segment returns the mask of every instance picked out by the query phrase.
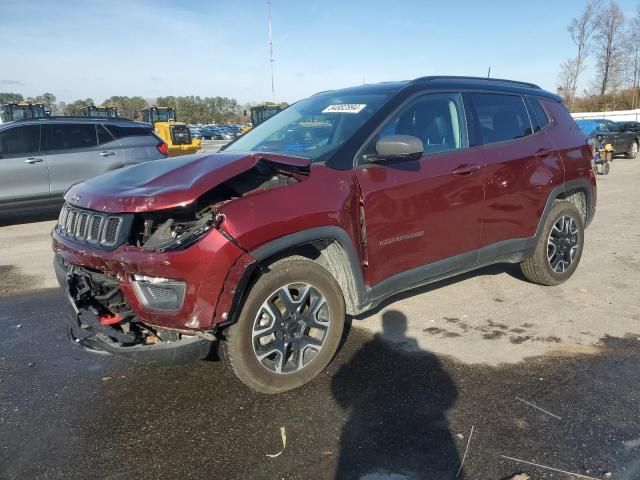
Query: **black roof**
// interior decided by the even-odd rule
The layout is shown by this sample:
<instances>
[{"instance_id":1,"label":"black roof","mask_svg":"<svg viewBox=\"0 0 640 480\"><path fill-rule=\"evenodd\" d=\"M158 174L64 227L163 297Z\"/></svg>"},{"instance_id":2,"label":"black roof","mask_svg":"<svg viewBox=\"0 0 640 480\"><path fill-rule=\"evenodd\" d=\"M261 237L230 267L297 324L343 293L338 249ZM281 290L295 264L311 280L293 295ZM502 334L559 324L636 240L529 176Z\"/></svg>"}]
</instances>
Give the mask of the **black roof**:
<instances>
[{"instance_id":1,"label":"black roof","mask_svg":"<svg viewBox=\"0 0 640 480\"><path fill-rule=\"evenodd\" d=\"M368 84L336 90L330 90L315 94L319 95L327 93L356 94L394 93L403 89L420 87L437 89L442 88L457 88L504 91L523 94L544 96L561 102L561 98L550 92L544 90L536 84L512 80L478 77L456 76L426 76L407 81L397 81Z\"/></svg>"}]
</instances>

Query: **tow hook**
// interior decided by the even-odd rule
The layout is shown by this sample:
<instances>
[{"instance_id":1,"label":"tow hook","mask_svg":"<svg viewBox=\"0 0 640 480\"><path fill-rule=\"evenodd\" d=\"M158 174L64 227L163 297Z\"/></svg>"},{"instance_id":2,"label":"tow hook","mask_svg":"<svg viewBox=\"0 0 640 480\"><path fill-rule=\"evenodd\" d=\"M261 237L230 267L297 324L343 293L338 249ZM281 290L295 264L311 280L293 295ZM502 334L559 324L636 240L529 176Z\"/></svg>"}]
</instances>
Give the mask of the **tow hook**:
<instances>
[{"instance_id":1,"label":"tow hook","mask_svg":"<svg viewBox=\"0 0 640 480\"><path fill-rule=\"evenodd\" d=\"M111 325L116 324L120 322L126 318L122 316L117 314L111 313L107 313L99 316L99 323L103 325Z\"/></svg>"}]
</instances>

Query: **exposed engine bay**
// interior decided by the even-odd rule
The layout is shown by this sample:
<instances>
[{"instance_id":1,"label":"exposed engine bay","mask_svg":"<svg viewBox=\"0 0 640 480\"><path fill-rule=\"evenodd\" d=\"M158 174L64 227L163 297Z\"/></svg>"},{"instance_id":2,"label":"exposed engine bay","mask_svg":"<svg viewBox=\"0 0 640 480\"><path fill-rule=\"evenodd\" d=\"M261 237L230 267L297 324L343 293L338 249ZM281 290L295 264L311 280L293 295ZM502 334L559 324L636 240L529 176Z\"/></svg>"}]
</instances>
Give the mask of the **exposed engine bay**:
<instances>
[{"instance_id":1,"label":"exposed engine bay","mask_svg":"<svg viewBox=\"0 0 640 480\"><path fill-rule=\"evenodd\" d=\"M218 211L226 203L246 196L256 192L264 191L297 183L305 176L294 168L266 160L260 160L254 167L228 180L208 191L195 202L186 206L163 211L137 214L132 227L130 243L149 251L162 252L186 247L196 241L212 227L218 228L224 220L224 216Z\"/></svg>"}]
</instances>

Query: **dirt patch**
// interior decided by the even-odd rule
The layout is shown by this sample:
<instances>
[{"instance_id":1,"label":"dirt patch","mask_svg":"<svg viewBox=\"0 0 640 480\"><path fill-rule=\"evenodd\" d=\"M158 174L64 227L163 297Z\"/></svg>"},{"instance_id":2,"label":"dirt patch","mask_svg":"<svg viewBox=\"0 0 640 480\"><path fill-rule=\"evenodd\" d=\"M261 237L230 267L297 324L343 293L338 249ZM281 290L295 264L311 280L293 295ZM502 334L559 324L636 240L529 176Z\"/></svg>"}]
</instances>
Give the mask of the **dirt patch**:
<instances>
[{"instance_id":1,"label":"dirt patch","mask_svg":"<svg viewBox=\"0 0 640 480\"><path fill-rule=\"evenodd\" d=\"M510 342L513 344L521 344L533 338L532 336L528 335L526 336L513 336L509 338Z\"/></svg>"},{"instance_id":2,"label":"dirt patch","mask_svg":"<svg viewBox=\"0 0 640 480\"><path fill-rule=\"evenodd\" d=\"M550 336L546 337L537 337L536 336L535 341L547 342L554 343L561 343L562 341L559 337L553 336Z\"/></svg>"},{"instance_id":3,"label":"dirt patch","mask_svg":"<svg viewBox=\"0 0 640 480\"><path fill-rule=\"evenodd\" d=\"M495 340L501 338L506 335L504 331L498 330L491 331L493 332L483 334L481 338L488 340Z\"/></svg>"},{"instance_id":4,"label":"dirt patch","mask_svg":"<svg viewBox=\"0 0 640 480\"><path fill-rule=\"evenodd\" d=\"M2 281L0 285L0 298L7 297L26 291L34 290L42 287L42 280L38 277L21 273L19 269L12 265L0 265L0 277Z\"/></svg>"},{"instance_id":5,"label":"dirt patch","mask_svg":"<svg viewBox=\"0 0 640 480\"><path fill-rule=\"evenodd\" d=\"M446 332L446 330L439 328L435 327L432 327L428 328L422 329L424 330L422 331L431 335L438 335L442 334Z\"/></svg>"}]
</instances>

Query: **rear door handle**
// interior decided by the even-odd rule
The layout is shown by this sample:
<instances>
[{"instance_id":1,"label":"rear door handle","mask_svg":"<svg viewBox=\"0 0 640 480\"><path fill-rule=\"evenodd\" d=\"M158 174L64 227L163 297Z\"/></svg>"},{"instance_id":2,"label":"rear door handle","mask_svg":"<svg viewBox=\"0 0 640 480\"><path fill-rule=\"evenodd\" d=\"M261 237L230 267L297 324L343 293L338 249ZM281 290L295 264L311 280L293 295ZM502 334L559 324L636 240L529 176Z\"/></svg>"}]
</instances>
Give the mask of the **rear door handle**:
<instances>
[{"instance_id":1,"label":"rear door handle","mask_svg":"<svg viewBox=\"0 0 640 480\"><path fill-rule=\"evenodd\" d=\"M26 160L25 159L25 163L30 164L40 163L44 161L42 160L44 159L40 158L31 157Z\"/></svg>"},{"instance_id":2,"label":"rear door handle","mask_svg":"<svg viewBox=\"0 0 640 480\"><path fill-rule=\"evenodd\" d=\"M463 165L456 168L452 171L452 174L455 175L462 176L466 176L474 174L480 171L481 167L481 165L475 164L471 165Z\"/></svg>"},{"instance_id":3,"label":"rear door handle","mask_svg":"<svg viewBox=\"0 0 640 480\"><path fill-rule=\"evenodd\" d=\"M539 151L538 151L533 155L537 158L545 158L550 156L554 154L556 152L549 150L541 150Z\"/></svg>"},{"instance_id":4,"label":"rear door handle","mask_svg":"<svg viewBox=\"0 0 640 480\"><path fill-rule=\"evenodd\" d=\"M101 151L99 155L104 157L109 156L115 155L115 152L111 151Z\"/></svg>"}]
</instances>

